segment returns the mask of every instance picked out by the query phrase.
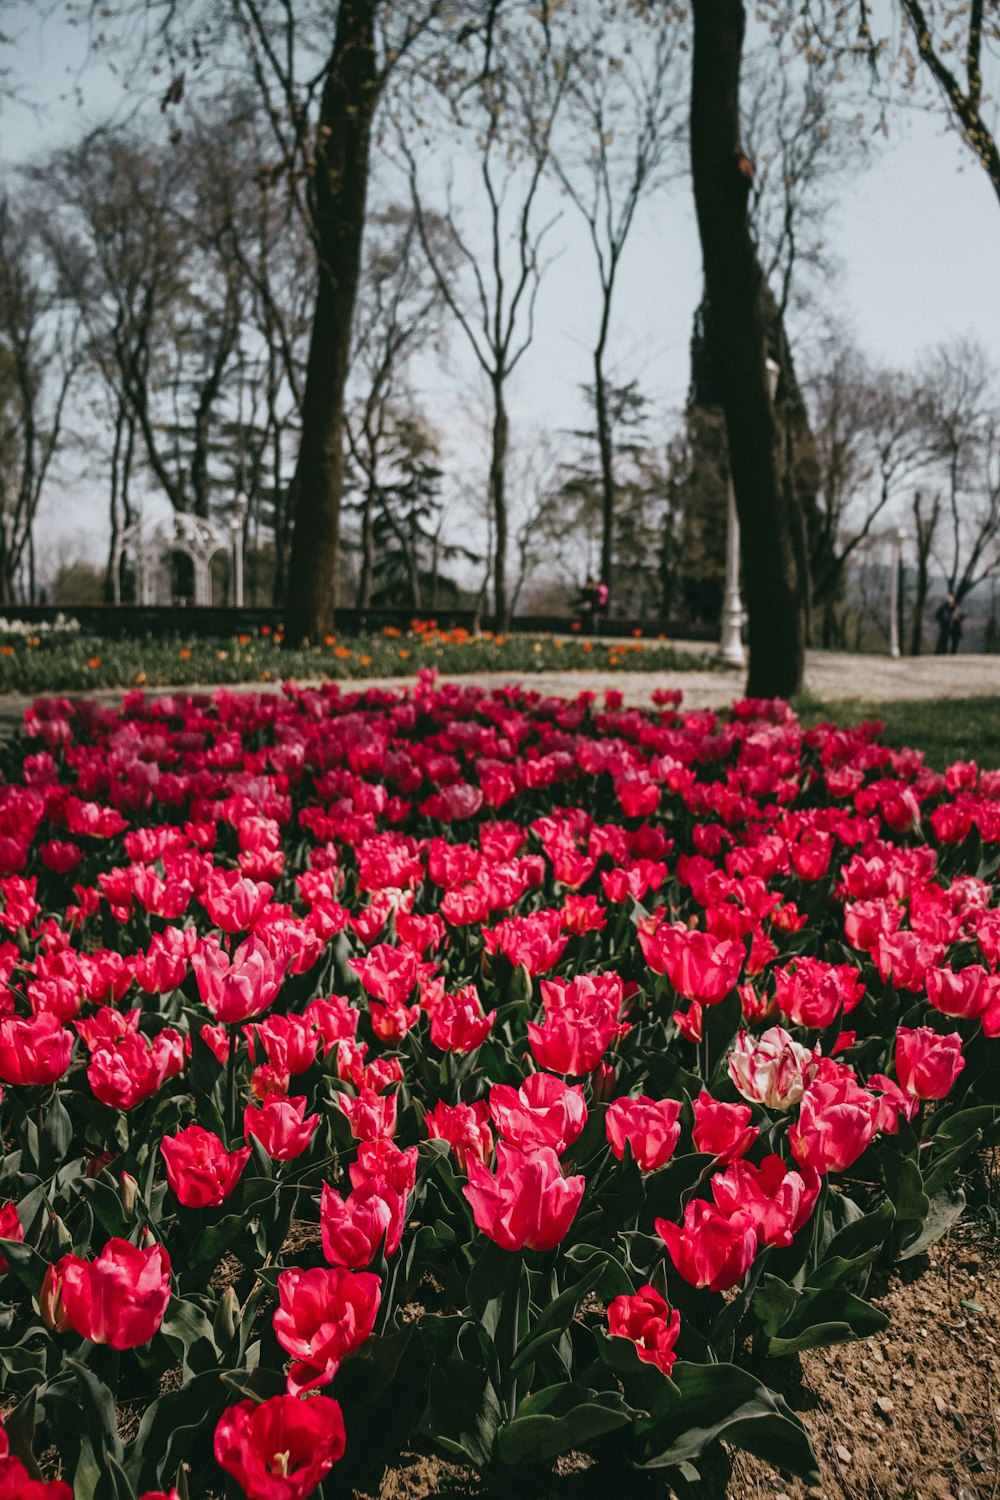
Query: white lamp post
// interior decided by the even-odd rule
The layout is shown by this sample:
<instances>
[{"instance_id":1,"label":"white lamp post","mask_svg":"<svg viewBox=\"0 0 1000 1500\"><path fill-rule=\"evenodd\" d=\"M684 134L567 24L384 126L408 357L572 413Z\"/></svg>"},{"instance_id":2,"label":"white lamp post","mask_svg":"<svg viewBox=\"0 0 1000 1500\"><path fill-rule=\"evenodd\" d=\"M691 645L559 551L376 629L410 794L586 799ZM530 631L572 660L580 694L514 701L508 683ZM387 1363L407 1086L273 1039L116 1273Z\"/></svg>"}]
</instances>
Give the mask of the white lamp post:
<instances>
[{"instance_id":1,"label":"white lamp post","mask_svg":"<svg viewBox=\"0 0 1000 1500\"><path fill-rule=\"evenodd\" d=\"M244 607L243 529L249 506L249 500L245 492L241 491L236 496L233 518L231 524L233 556L234 596L235 607L240 608Z\"/></svg>"},{"instance_id":2,"label":"white lamp post","mask_svg":"<svg viewBox=\"0 0 1000 1500\"><path fill-rule=\"evenodd\" d=\"M726 578L719 652L720 659L728 665L743 667L746 663L746 655L742 639L742 631L745 619L740 588L740 529L731 475L728 481L727 514ZM780 369L776 361L768 357L766 364L768 392L771 403L775 400Z\"/></svg>"},{"instance_id":3,"label":"white lamp post","mask_svg":"<svg viewBox=\"0 0 1000 1500\"><path fill-rule=\"evenodd\" d=\"M889 655L894 659L899 658L900 654L899 625L899 579L902 549L907 534L900 528L892 534L892 551L890 589Z\"/></svg>"}]
</instances>

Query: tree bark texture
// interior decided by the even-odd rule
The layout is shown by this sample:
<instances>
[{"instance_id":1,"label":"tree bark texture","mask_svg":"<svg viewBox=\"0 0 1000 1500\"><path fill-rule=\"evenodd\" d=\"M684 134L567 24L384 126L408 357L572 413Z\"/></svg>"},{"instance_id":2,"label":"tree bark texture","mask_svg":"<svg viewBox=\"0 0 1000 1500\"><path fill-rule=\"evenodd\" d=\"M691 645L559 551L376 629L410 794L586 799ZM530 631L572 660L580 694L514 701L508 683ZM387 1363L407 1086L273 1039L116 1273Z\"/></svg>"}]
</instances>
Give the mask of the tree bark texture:
<instances>
[{"instance_id":1,"label":"tree bark texture","mask_svg":"<svg viewBox=\"0 0 1000 1500\"><path fill-rule=\"evenodd\" d=\"M359 278L369 170L371 126L380 91L373 24L380 0L340 0L331 64L324 83L318 125L316 169L311 184L311 212L318 259L318 292L310 340L302 408L302 432L293 488L296 499L286 601L286 643L318 642L333 630L339 555L340 518L345 472L344 433L344 394L348 374L352 319Z\"/></svg>"},{"instance_id":2,"label":"tree bark texture","mask_svg":"<svg viewBox=\"0 0 1000 1500\"><path fill-rule=\"evenodd\" d=\"M493 420L490 477L490 498L495 530L494 575L494 625L497 630L506 631L510 624L510 607L507 590L506 565L508 538L508 518L505 480L509 427L502 382L494 382L493 395Z\"/></svg>"},{"instance_id":3,"label":"tree bark texture","mask_svg":"<svg viewBox=\"0 0 1000 1500\"><path fill-rule=\"evenodd\" d=\"M610 301L606 295L599 338L594 355L595 385L594 393L601 482L602 510L602 530L600 578L612 592L612 604L614 589L613 571L615 544L615 492L613 450L610 415L608 411L607 388L604 361L610 313Z\"/></svg>"},{"instance_id":4,"label":"tree bark texture","mask_svg":"<svg viewBox=\"0 0 1000 1500\"><path fill-rule=\"evenodd\" d=\"M764 279L752 239L747 209L750 185L740 147L739 88L745 17L742 0L693 0L694 36L691 114L691 157L696 209L710 314L708 337L713 341L741 534L744 601L748 617L749 663L747 693L756 697L789 697L801 690L804 661L804 608L788 494L783 482L775 421L766 381L766 327Z\"/></svg>"}]
</instances>

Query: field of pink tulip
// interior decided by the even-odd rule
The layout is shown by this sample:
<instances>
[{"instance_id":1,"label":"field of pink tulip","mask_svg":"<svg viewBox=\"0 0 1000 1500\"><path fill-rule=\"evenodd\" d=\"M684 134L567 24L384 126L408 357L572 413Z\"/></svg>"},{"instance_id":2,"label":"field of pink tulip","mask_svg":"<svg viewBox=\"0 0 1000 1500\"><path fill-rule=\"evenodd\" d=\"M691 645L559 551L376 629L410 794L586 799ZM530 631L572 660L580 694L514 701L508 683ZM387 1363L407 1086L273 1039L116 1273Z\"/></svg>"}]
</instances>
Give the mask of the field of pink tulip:
<instances>
[{"instance_id":1,"label":"field of pink tulip","mask_svg":"<svg viewBox=\"0 0 1000 1500\"><path fill-rule=\"evenodd\" d=\"M502 1490L535 1496L567 1453L618 1492L721 1497L736 1449L815 1484L819 1468L803 1424L768 1380L788 1356L880 1332L886 1316L865 1299L871 1276L932 1246L964 1210L963 1168L1000 1137L1000 906L1000 775L967 762L932 772L918 752L884 747L878 725L802 728L786 704L746 700L725 714L681 711L678 693L653 693L653 710L623 709L616 693L547 700L528 690L440 686L428 671L414 690L291 689L279 695L126 696L121 710L57 699L37 702L4 757L0 799L0 1410L0 1500L289 1500L350 1495L409 1448L460 1460Z\"/></svg>"}]
</instances>

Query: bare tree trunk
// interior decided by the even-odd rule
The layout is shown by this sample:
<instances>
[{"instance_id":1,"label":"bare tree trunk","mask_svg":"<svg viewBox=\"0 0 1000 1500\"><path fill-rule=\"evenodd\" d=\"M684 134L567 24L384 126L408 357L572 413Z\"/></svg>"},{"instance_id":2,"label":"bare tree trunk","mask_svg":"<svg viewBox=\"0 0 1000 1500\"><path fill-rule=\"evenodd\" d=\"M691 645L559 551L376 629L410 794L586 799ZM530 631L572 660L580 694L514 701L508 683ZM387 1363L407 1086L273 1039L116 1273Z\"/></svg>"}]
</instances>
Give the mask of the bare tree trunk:
<instances>
[{"instance_id":1,"label":"bare tree trunk","mask_svg":"<svg viewBox=\"0 0 1000 1500\"><path fill-rule=\"evenodd\" d=\"M916 574L910 644L910 655L919 656L923 649L923 617L929 590L929 562L931 549L940 513L940 496L935 496L929 515L924 515L922 507L923 496L919 491L914 495L913 508L917 553Z\"/></svg>"},{"instance_id":2,"label":"bare tree trunk","mask_svg":"<svg viewBox=\"0 0 1000 1500\"><path fill-rule=\"evenodd\" d=\"M361 565L357 595L357 608L368 608L371 604L373 587L375 558L374 513L375 488L374 481L370 480L366 489L361 521Z\"/></svg>"},{"instance_id":3,"label":"bare tree trunk","mask_svg":"<svg viewBox=\"0 0 1000 1500\"><path fill-rule=\"evenodd\" d=\"M308 355L302 411L302 432L295 477L295 519L289 568L285 639L289 646L322 639L334 626L341 508L345 471L344 436L344 395L349 363L352 318L359 277L369 169L371 125L379 94L373 26L379 0L340 0L333 55L324 86L317 131L317 164L311 186L311 212L319 259L319 286Z\"/></svg>"},{"instance_id":4,"label":"bare tree trunk","mask_svg":"<svg viewBox=\"0 0 1000 1500\"><path fill-rule=\"evenodd\" d=\"M611 426L607 403L607 386L604 363L610 308L609 300L606 295L600 332L594 355L595 386L594 393L599 454L602 506L602 528L600 578L613 592L615 491Z\"/></svg>"},{"instance_id":5,"label":"bare tree trunk","mask_svg":"<svg viewBox=\"0 0 1000 1500\"><path fill-rule=\"evenodd\" d=\"M691 110L691 156L697 218L703 254L706 290L711 314L708 336L714 343L741 534L744 596L747 611L750 657L747 692L757 697L791 696L801 689L804 660L803 590L796 563L791 520L781 480L774 417L767 387L763 276L752 239L747 212L749 185L739 137L739 81L745 18L742 0L694 0L694 47Z\"/></svg>"},{"instance_id":6,"label":"bare tree trunk","mask_svg":"<svg viewBox=\"0 0 1000 1500\"><path fill-rule=\"evenodd\" d=\"M121 566L118 554L118 543L122 528L120 517L120 489L123 434L125 425L125 413L123 404L119 402L115 417L113 449L111 457L109 510L111 531L107 564L105 569L104 596L105 603L112 604L116 597L114 569Z\"/></svg>"},{"instance_id":7,"label":"bare tree trunk","mask_svg":"<svg viewBox=\"0 0 1000 1500\"><path fill-rule=\"evenodd\" d=\"M490 476L490 495L494 526L494 625L497 630L505 631L509 628L510 618L506 579L508 520L505 480L509 429L502 382L496 381L493 386L494 408Z\"/></svg>"}]
</instances>

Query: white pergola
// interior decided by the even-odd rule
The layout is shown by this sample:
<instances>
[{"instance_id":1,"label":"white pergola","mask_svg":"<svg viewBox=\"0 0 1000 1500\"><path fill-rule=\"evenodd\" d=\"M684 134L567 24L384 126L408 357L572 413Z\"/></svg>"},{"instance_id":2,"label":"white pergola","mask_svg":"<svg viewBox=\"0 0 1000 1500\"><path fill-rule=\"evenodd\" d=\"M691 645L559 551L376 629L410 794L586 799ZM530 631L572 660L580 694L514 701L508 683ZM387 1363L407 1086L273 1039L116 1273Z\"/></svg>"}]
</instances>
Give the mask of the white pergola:
<instances>
[{"instance_id":1,"label":"white pergola","mask_svg":"<svg viewBox=\"0 0 1000 1500\"><path fill-rule=\"evenodd\" d=\"M121 561L127 554L135 565L137 602L144 605L154 605L170 601L164 599L168 558L179 553L190 558L193 571L195 606L212 605L212 563L220 554L231 560L234 605L243 608L243 525L248 509L248 498L242 493L237 496L233 517L227 526L191 514L175 513L170 523L160 523L148 530L141 519L124 528L118 538L112 555L112 576L115 603L121 603Z\"/></svg>"}]
</instances>

